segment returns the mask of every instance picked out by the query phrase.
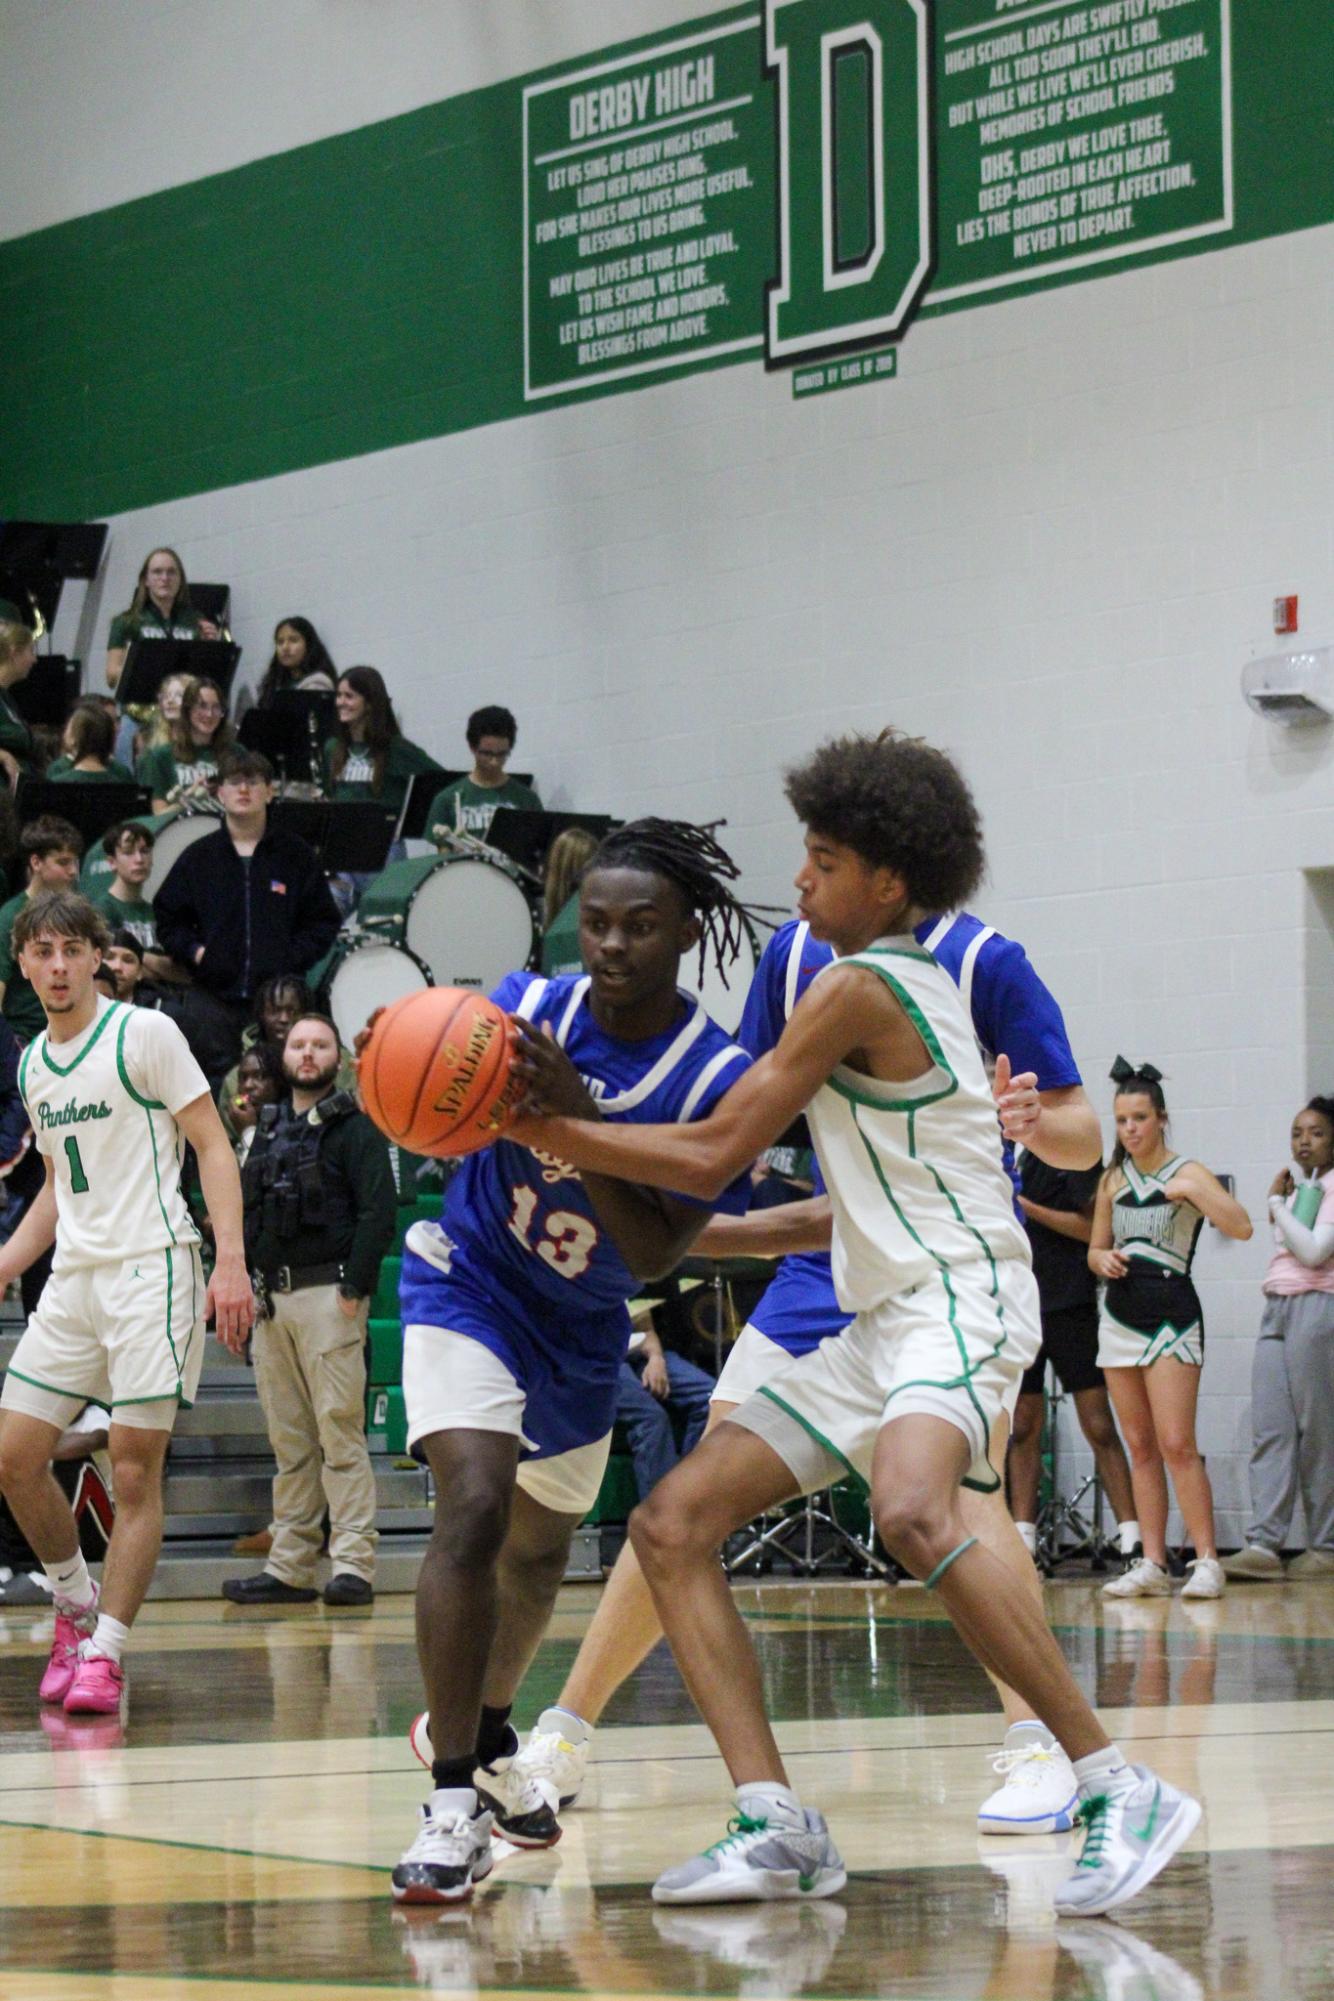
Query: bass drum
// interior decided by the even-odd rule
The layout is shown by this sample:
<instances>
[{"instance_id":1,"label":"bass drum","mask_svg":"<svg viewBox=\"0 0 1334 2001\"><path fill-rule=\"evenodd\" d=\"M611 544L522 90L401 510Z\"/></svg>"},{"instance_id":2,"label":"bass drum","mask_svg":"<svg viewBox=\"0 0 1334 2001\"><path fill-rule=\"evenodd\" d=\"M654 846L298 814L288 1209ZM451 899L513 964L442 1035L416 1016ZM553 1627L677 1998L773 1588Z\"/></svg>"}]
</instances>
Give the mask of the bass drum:
<instances>
[{"instance_id":1,"label":"bass drum","mask_svg":"<svg viewBox=\"0 0 1334 2001\"><path fill-rule=\"evenodd\" d=\"M222 810L209 805L186 803L159 815L143 816L141 822L154 836L151 873L144 885L144 895L151 901L157 894L176 860L194 842L217 831L223 823Z\"/></svg>"},{"instance_id":2,"label":"bass drum","mask_svg":"<svg viewBox=\"0 0 1334 2001\"><path fill-rule=\"evenodd\" d=\"M539 935L533 909L518 872L502 860L468 856L433 856L393 862L364 890L357 912L358 925L391 943L403 945L429 968L434 984L490 992L508 972L534 964Z\"/></svg>"},{"instance_id":3,"label":"bass drum","mask_svg":"<svg viewBox=\"0 0 1334 2001\"><path fill-rule=\"evenodd\" d=\"M755 934L748 921L744 920L738 958L727 967L725 984L711 949L707 946L702 980L698 946L682 958L678 980L681 989L701 998L710 1017L729 1035L735 1035L740 1024L745 1003L762 952Z\"/></svg>"},{"instance_id":4,"label":"bass drum","mask_svg":"<svg viewBox=\"0 0 1334 2001\"><path fill-rule=\"evenodd\" d=\"M349 1049L375 1009L433 985L428 968L409 951L363 932L353 931L341 935L320 970L318 985L327 998L328 1011L335 1022L341 1044Z\"/></svg>"}]
</instances>

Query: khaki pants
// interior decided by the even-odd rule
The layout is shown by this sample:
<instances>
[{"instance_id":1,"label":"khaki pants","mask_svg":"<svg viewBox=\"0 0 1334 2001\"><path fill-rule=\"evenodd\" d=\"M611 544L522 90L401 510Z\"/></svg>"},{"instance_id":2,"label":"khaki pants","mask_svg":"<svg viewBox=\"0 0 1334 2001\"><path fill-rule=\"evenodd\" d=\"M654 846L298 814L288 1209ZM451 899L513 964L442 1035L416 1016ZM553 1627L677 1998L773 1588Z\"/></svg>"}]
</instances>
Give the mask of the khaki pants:
<instances>
[{"instance_id":1,"label":"khaki pants","mask_svg":"<svg viewBox=\"0 0 1334 2001\"><path fill-rule=\"evenodd\" d=\"M326 1500L330 1517L330 1554L334 1573L350 1573L372 1582L374 1568L376 1493L365 1437L365 1341L368 1302L362 1301L354 1318L347 1317L339 1306L334 1284L274 1296L272 1316L257 1323L253 1344L257 1386L278 1468L273 1484L274 1534L266 1569L293 1587L311 1586L321 1546L321 1521Z\"/></svg>"}]
</instances>

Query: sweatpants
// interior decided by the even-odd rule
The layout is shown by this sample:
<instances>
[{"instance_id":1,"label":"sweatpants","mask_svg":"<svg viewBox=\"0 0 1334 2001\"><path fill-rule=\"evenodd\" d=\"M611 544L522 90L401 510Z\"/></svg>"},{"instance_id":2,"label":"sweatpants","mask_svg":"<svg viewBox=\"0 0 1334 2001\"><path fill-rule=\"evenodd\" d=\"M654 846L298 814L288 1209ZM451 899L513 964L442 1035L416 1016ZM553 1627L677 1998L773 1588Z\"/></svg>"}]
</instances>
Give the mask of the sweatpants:
<instances>
[{"instance_id":1,"label":"sweatpants","mask_svg":"<svg viewBox=\"0 0 1334 2001\"><path fill-rule=\"evenodd\" d=\"M1315 1291L1267 1297L1253 1360L1251 1404L1253 1447L1249 1470L1252 1511L1245 1542L1278 1552L1286 1548L1297 1496L1300 1491L1307 1523L1307 1546L1334 1554L1334 1293Z\"/></svg>"}]
</instances>

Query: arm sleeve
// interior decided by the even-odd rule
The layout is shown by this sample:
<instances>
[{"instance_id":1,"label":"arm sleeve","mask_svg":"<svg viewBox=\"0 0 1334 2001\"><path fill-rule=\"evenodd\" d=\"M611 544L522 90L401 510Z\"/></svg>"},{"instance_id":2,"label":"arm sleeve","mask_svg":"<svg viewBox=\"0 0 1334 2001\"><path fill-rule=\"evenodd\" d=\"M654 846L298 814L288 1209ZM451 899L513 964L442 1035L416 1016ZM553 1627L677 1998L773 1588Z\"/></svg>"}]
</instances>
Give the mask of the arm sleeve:
<instances>
[{"instance_id":1,"label":"arm sleeve","mask_svg":"<svg viewBox=\"0 0 1334 2001\"><path fill-rule=\"evenodd\" d=\"M151 1009L135 1009L125 1029L124 1051L129 1079L141 1097L162 1105L173 1114L202 1096L210 1095L208 1082L178 1025L168 1016Z\"/></svg>"},{"instance_id":2,"label":"arm sleeve","mask_svg":"<svg viewBox=\"0 0 1334 2001\"><path fill-rule=\"evenodd\" d=\"M1039 1092L1081 1084L1082 1080L1069 1042L1060 1008L1032 966L1022 947L1012 940L998 936L988 940L979 953L973 975L972 1014L975 1031L989 1056L1008 1055L1014 1073L1035 1072Z\"/></svg>"},{"instance_id":3,"label":"arm sleeve","mask_svg":"<svg viewBox=\"0 0 1334 2001\"><path fill-rule=\"evenodd\" d=\"M397 1216L397 1199L387 1142L363 1113L346 1120L346 1169L355 1200L357 1220L349 1253L345 1261L346 1284L364 1297L374 1292L378 1280L380 1265L393 1240Z\"/></svg>"},{"instance_id":4,"label":"arm sleeve","mask_svg":"<svg viewBox=\"0 0 1334 2001\"><path fill-rule=\"evenodd\" d=\"M1274 1203L1272 1210L1272 1218L1276 1231L1286 1247L1301 1264L1310 1269L1316 1269L1328 1262L1334 1254L1334 1217L1327 1213L1331 1206L1327 1197L1320 1215L1313 1227L1304 1226L1286 1203Z\"/></svg>"}]
</instances>

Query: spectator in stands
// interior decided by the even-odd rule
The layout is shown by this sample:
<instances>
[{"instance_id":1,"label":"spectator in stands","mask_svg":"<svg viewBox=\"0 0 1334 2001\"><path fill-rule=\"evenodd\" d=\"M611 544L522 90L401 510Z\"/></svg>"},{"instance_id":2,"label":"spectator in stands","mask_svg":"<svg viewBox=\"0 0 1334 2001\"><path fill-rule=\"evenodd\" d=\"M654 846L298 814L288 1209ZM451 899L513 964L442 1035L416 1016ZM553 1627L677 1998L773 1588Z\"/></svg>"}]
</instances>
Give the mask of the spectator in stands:
<instances>
[{"instance_id":1,"label":"spectator in stands","mask_svg":"<svg viewBox=\"0 0 1334 2001\"><path fill-rule=\"evenodd\" d=\"M693 1363L663 1347L650 1313L636 1321L626 1360L622 1363L618 1380L615 1417L627 1432L639 1500L643 1501L654 1486L697 1443L706 1426L715 1379Z\"/></svg>"},{"instance_id":2,"label":"spectator in stands","mask_svg":"<svg viewBox=\"0 0 1334 2001\"><path fill-rule=\"evenodd\" d=\"M180 714L170 726L167 743L144 753L138 760L135 777L152 791L154 813L163 813L189 796L206 797L223 755L233 747L234 735L226 714L226 700L219 685L213 679L191 679L183 687Z\"/></svg>"},{"instance_id":3,"label":"spectator in stands","mask_svg":"<svg viewBox=\"0 0 1334 2001\"><path fill-rule=\"evenodd\" d=\"M31 729L12 702L11 689L31 672L37 658L33 629L19 608L9 600L0 599L0 765L12 789L20 774L34 770L34 741Z\"/></svg>"},{"instance_id":4,"label":"spectator in stands","mask_svg":"<svg viewBox=\"0 0 1334 2001\"><path fill-rule=\"evenodd\" d=\"M20 850L26 863L26 889L0 907L0 1011L23 1044L45 1028L46 1018L39 1000L22 972L11 946L12 924L27 900L48 889L67 889L77 884L83 847L82 837L70 821L48 814L25 825L20 838Z\"/></svg>"},{"instance_id":5,"label":"spectator in stands","mask_svg":"<svg viewBox=\"0 0 1334 2001\"><path fill-rule=\"evenodd\" d=\"M262 1572L225 1582L223 1596L240 1604L313 1603L326 1500L332 1575L322 1595L330 1606L364 1605L373 1600L376 1495L365 1435L365 1342L370 1298L394 1233L397 1203L387 1143L349 1094L336 1090L340 1048L333 1021L319 1014L299 1017L289 1032L283 1060L291 1101L264 1111L243 1174L246 1249L251 1266L259 1274L260 1310L254 1341L256 1378L276 1461L272 1548Z\"/></svg>"},{"instance_id":6,"label":"spectator in stands","mask_svg":"<svg viewBox=\"0 0 1334 2001\"><path fill-rule=\"evenodd\" d=\"M52 782L135 784L135 774L113 756L117 724L99 698L84 698L74 704L62 734L62 753L48 766L45 777Z\"/></svg>"},{"instance_id":7,"label":"spectator in stands","mask_svg":"<svg viewBox=\"0 0 1334 2001\"><path fill-rule=\"evenodd\" d=\"M324 747L325 794L331 801L374 800L396 812L402 806L410 778L433 778L442 769L427 752L402 734L384 680L376 668L356 665L339 675L336 691L337 728Z\"/></svg>"},{"instance_id":8,"label":"spectator in stands","mask_svg":"<svg viewBox=\"0 0 1334 2001\"><path fill-rule=\"evenodd\" d=\"M106 669L107 684L114 690L119 682L129 647L135 640L160 639L194 640L219 638L218 626L194 611L182 562L174 550L165 547L151 550L141 569L130 606L110 623Z\"/></svg>"},{"instance_id":9,"label":"spectator in stands","mask_svg":"<svg viewBox=\"0 0 1334 2001\"><path fill-rule=\"evenodd\" d=\"M259 1041L243 1052L237 1067L237 1088L224 1105L229 1129L235 1136L234 1140L239 1162L243 1166L252 1144L260 1113L266 1105L277 1104L286 1095L287 1083L281 1052L267 1041Z\"/></svg>"},{"instance_id":10,"label":"spectator in stands","mask_svg":"<svg viewBox=\"0 0 1334 2001\"><path fill-rule=\"evenodd\" d=\"M570 826L553 838L543 866L543 920L542 971L549 976L582 973L583 967L578 934L578 886L585 867L597 845L597 839L585 828Z\"/></svg>"},{"instance_id":11,"label":"spectator in stands","mask_svg":"<svg viewBox=\"0 0 1334 2001\"><path fill-rule=\"evenodd\" d=\"M241 1039L242 1057L230 1070L217 1094L220 1116L229 1135L235 1142L240 1129L232 1120L229 1109L240 1090L240 1061L250 1049L266 1045L272 1050L281 1068L281 1057L291 1025L298 1017L316 1009L315 997L307 983L296 976L280 974L263 982L255 995L254 1018L243 1030ZM353 1057L343 1049L336 1086L340 1090L356 1090L356 1072Z\"/></svg>"},{"instance_id":12,"label":"spectator in stands","mask_svg":"<svg viewBox=\"0 0 1334 2001\"><path fill-rule=\"evenodd\" d=\"M130 929L145 951L152 951L159 962L149 968L150 978L180 977L165 954L158 953L155 916L152 902L142 893L151 871L155 838L151 829L136 820L115 822L102 836L100 846L110 865L110 874L86 886L89 899L102 911L111 929Z\"/></svg>"},{"instance_id":13,"label":"spectator in stands","mask_svg":"<svg viewBox=\"0 0 1334 2001\"><path fill-rule=\"evenodd\" d=\"M327 650L313 624L303 617L290 617L279 621L274 633L274 652L256 694L256 706L261 709L269 708L278 694L286 689L334 694L337 679L336 672Z\"/></svg>"},{"instance_id":14,"label":"spectator in stands","mask_svg":"<svg viewBox=\"0 0 1334 2001\"><path fill-rule=\"evenodd\" d=\"M172 674L165 677L159 687L153 711L142 732L141 753L170 743L172 728L180 717L184 693L191 677L184 674Z\"/></svg>"},{"instance_id":15,"label":"spectator in stands","mask_svg":"<svg viewBox=\"0 0 1334 2001\"><path fill-rule=\"evenodd\" d=\"M226 752L219 765L217 795L226 819L219 831L195 842L179 856L154 900L161 947L194 974L196 982L219 1001L231 1019L237 1056L240 1036L262 982L278 973L303 974L330 950L340 919L315 852L296 835L269 829L268 812L273 793L273 768L260 753L239 749Z\"/></svg>"},{"instance_id":16,"label":"spectator in stands","mask_svg":"<svg viewBox=\"0 0 1334 2001\"><path fill-rule=\"evenodd\" d=\"M136 1004L139 986L145 981L145 957L142 943L138 935L126 928L112 930L111 943L104 953L98 977L103 973L109 974L112 984L111 997L131 1004Z\"/></svg>"},{"instance_id":17,"label":"spectator in stands","mask_svg":"<svg viewBox=\"0 0 1334 2001\"><path fill-rule=\"evenodd\" d=\"M466 738L474 763L469 775L442 788L433 799L426 824L429 836L441 844L441 831L462 831L485 838L495 811L502 806L541 811L541 800L533 789L505 775L505 767L517 738L517 720L507 708L491 704L475 710L468 720Z\"/></svg>"},{"instance_id":18,"label":"spectator in stands","mask_svg":"<svg viewBox=\"0 0 1334 2001\"><path fill-rule=\"evenodd\" d=\"M1264 1281L1265 1304L1253 1361L1251 1391L1252 1452L1249 1470L1252 1510L1243 1548L1223 1562L1227 1577L1244 1581L1334 1578L1334 1098L1316 1097L1295 1115L1291 1133L1292 1167L1283 1168L1272 1182L1268 1201L1275 1246ZM1306 1524L1307 1549L1284 1569L1281 1553L1287 1545L1299 1490Z\"/></svg>"}]
</instances>

